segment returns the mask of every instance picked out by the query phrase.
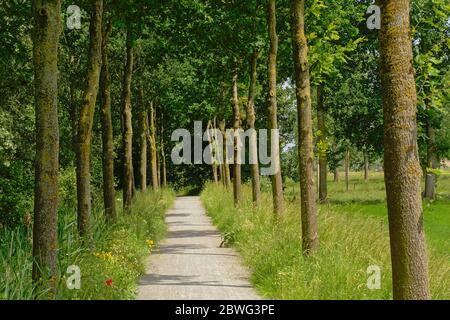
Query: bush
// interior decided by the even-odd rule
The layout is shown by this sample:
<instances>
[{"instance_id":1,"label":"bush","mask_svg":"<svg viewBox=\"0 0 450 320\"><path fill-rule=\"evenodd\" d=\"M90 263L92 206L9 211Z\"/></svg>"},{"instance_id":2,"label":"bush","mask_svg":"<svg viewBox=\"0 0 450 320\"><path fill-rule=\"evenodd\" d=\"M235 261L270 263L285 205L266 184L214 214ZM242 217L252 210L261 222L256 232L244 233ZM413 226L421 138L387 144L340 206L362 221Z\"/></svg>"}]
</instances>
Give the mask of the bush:
<instances>
[{"instance_id":1,"label":"bush","mask_svg":"<svg viewBox=\"0 0 450 320\"><path fill-rule=\"evenodd\" d=\"M33 209L33 179L29 178L33 176L29 169L20 162L14 162L6 165L0 162L0 231L4 225L4 227L13 228L19 226L23 221L25 216L29 216Z\"/></svg>"}]
</instances>

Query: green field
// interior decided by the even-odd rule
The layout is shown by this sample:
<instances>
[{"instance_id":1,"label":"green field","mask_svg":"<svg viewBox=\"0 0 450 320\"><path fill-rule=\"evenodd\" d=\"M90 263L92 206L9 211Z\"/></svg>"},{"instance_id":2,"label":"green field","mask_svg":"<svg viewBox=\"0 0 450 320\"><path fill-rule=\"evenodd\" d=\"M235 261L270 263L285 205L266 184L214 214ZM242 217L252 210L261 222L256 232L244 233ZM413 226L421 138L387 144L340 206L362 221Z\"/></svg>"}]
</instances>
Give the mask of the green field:
<instances>
[{"instance_id":1,"label":"green field","mask_svg":"<svg viewBox=\"0 0 450 320\"><path fill-rule=\"evenodd\" d=\"M251 191L248 185L244 189L244 201L238 210L233 207L232 191L209 184L201 194L208 213L222 232L227 243L239 250L247 266L252 270L252 282L264 297L279 299L392 299L392 287L388 228L383 175L379 173L371 173L369 181L363 181L361 173L352 173L349 193L345 191L345 182L335 183L329 180L329 204L319 205L319 226L320 250L315 256L305 259L301 253L301 231L298 184L287 181L285 192L287 211L282 218L276 219L272 212L270 189L268 182L263 183L263 195L262 204L259 209L253 209L251 202ZM439 178L438 200L431 203L424 203L425 213L425 226L429 257L431 294L433 299L450 299L450 176L447 172ZM367 268L372 265L380 266L382 272L381 289L371 291L367 286Z\"/></svg>"},{"instance_id":2,"label":"green field","mask_svg":"<svg viewBox=\"0 0 450 320\"><path fill-rule=\"evenodd\" d=\"M383 173L371 173L369 177L369 181L364 181L361 173L356 173L352 172L350 175L349 192L346 192L345 181L341 181L337 183L333 182L331 175L328 183L329 199L329 203L321 206L339 213L369 216L382 219L383 223L387 223L387 215L386 196L383 177ZM424 226L428 243L435 249L439 251L443 254L450 254L450 171L445 171L439 178L437 186L437 199L431 202L427 201L423 203L424 213ZM292 198L294 193L298 193L298 186L291 183L287 190L287 197Z\"/></svg>"}]
</instances>

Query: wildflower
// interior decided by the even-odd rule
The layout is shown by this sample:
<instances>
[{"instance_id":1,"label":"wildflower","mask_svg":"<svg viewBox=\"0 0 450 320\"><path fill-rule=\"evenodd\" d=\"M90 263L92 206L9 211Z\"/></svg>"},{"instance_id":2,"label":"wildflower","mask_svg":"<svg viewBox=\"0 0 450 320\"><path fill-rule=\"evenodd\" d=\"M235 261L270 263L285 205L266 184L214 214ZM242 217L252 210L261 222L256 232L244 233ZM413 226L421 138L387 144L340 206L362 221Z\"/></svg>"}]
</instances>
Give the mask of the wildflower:
<instances>
[{"instance_id":1,"label":"wildflower","mask_svg":"<svg viewBox=\"0 0 450 320\"><path fill-rule=\"evenodd\" d=\"M106 260L112 260L113 258L112 252L103 252L99 253L94 253L94 256L101 259Z\"/></svg>"},{"instance_id":2,"label":"wildflower","mask_svg":"<svg viewBox=\"0 0 450 320\"><path fill-rule=\"evenodd\" d=\"M105 282L107 286L112 286L113 281L111 277L109 280L108 278Z\"/></svg>"},{"instance_id":3,"label":"wildflower","mask_svg":"<svg viewBox=\"0 0 450 320\"><path fill-rule=\"evenodd\" d=\"M146 242L149 248L151 249L153 247L154 243L154 241L152 240L146 240Z\"/></svg>"}]
</instances>

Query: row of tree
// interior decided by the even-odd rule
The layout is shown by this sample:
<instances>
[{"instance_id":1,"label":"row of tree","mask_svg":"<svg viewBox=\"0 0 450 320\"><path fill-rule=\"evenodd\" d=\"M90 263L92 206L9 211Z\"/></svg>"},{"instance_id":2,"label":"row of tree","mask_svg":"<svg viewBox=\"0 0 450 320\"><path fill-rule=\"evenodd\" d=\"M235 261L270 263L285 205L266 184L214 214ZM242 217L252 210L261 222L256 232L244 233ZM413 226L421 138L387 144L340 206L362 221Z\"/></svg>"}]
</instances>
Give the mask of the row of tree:
<instances>
[{"instance_id":1,"label":"row of tree","mask_svg":"<svg viewBox=\"0 0 450 320\"><path fill-rule=\"evenodd\" d=\"M5 107L0 111L1 137L0 223L15 225L32 205L26 201L34 198L34 280L45 274L57 275L57 211L62 189L57 177L76 166L78 228L82 239L90 243L92 198L103 196L106 216L112 220L116 217L116 188L122 189L124 211L129 208L137 186L144 191L149 184L155 189L169 183L175 187L194 185L198 187L211 176L211 168L205 165L174 166L167 158L176 142L170 140L174 129L191 127L193 122L202 120L207 128L217 128L223 132L230 128L257 128L280 129L280 134L271 145L280 150L277 174L271 177L274 211L278 217L284 212L283 181L287 176L300 182L303 250L306 256L319 250L314 161L318 157L320 179L318 196L321 201L327 200L327 173L331 170L337 175L343 161L347 177L351 155L360 151L364 168L383 154L389 210L395 298L429 298L421 212L420 175L425 171L435 180L429 186L434 187L439 159L447 156L450 138L448 110L449 48L448 4L441 0L387 1L380 3L382 22L380 31L367 29L365 12L372 1L272 0L232 1L80 0L82 29L69 29L65 23L74 13L64 11L71 4L67 1L33 1L33 24L29 22L30 4L24 0L16 0L0 9L6 18L1 21L0 36L4 44L0 92L5 98ZM236 205L241 201L241 180L251 178L254 203L258 205L261 191L259 165L241 166L235 160L233 165L213 165L213 178L233 187ZM256 150L257 136L252 136L250 146ZM413 39L408 18L411 12ZM34 103L31 97L34 72Z\"/></svg>"}]
</instances>

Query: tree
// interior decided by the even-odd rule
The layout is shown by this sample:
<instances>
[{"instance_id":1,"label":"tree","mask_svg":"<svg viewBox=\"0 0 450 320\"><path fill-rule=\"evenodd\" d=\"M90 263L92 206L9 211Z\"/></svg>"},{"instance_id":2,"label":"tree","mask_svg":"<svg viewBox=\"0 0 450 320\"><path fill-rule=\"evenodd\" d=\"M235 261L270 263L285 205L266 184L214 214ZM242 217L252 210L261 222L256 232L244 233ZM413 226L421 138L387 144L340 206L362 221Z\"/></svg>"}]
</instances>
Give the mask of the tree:
<instances>
[{"instance_id":1,"label":"tree","mask_svg":"<svg viewBox=\"0 0 450 320\"><path fill-rule=\"evenodd\" d=\"M33 267L32 276L34 281L40 281L43 276L57 277L57 223L59 156L59 137L57 103L58 91L58 64L58 46L61 27L60 19L61 9L61 1L33 1L34 28L33 33L33 57L35 76L34 80L36 117L36 150L35 173L34 214L33 239Z\"/></svg>"},{"instance_id":2,"label":"tree","mask_svg":"<svg viewBox=\"0 0 450 320\"><path fill-rule=\"evenodd\" d=\"M126 210L130 207L132 201L134 181L133 175L132 148L132 138L133 134L132 121L131 88L134 58L133 51L133 40L131 30L127 29L126 48L126 60L123 79L122 90L122 97L121 106L123 126L122 141L124 151L123 160L123 205Z\"/></svg>"},{"instance_id":3,"label":"tree","mask_svg":"<svg viewBox=\"0 0 450 320\"><path fill-rule=\"evenodd\" d=\"M108 51L108 43L109 35L112 29L112 24L110 20L108 23L104 23L103 29L101 54L102 56L102 66L100 76L100 84L101 102L100 115L102 127L102 141L103 181L103 189L105 213L109 219L115 219L116 215L116 203L114 181L114 152L113 127L111 109L111 79L109 70ZM105 20L105 11L104 13L104 22Z\"/></svg>"},{"instance_id":4,"label":"tree","mask_svg":"<svg viewBox=\"0 0 450 320\"><path fill-rule=\"evenodd\" d=\"M423 214L420 183L421 171L418 156L416 113L416 90L414 77L413 58L410 31L410 1L406 0L377 1L381 8L382 20L379 36L381 56L381 73L384 120L384 157L385 179L387 197L393 280L393 293L394 299L429 299L428 264L423 226Z\"/></svg>"},{"instance_id":5,"label":"tree","mask_svg":"<svg viewBox=\"0 0 450 320\"><path fill-rule=\"evenodd\" d=\"M150 104L150 114L149 129L149 133L148 138L150 146L150 159L151 167L152 185L153 191L157 191L159 187L157 163L157 156L156 133L156 123L155 108L153 100Z\"/></svg>"},{"instance_id":6,"label":"tree","mask_svg":"<svg viewBox=\"0 0 450 320\"><path fill-rule=\"evenodd\" d=\"M140 133L139 131L140 145L140 164L139 162L140 168L139 172L140 174L140 185L141 191L146 191L147 187L147 142L148 120L148 112L146 107L144 104L144 95L142 85L140 85L138 89L139 106L140 110L139 119L139 127Z\"/></svg>"},{"instance_id":7,"label":"tree","mask_svg":"<svg viewBox=\"0 0 450 320\"><path fill-rule=\"evenodd\" d=\"M91 150L92 128L96 102L99 85L102 57L101 53L102 41L102 30L103 0L92 0L92 6L90 30L89 58L86 82L83 98L83 103L79 112L77 136L77 148L76 152L77 164L77 189L78 211L78 229L81 236L86 237L90 236L91 195L91 173L90 162Z\"/></svg>"},{"instance_id":8,"label":"tree","mask_svg":"<svg viewBox=\"0 0 450 320\"><path fill-rule=\"evenodd\" d=\"M258 49L254 47L253 53L250 60L250 76L249 91L247 107L247 128L253 131L252 132L250 138L250 151L253 156L251 163L252 196L253 202L257 207L260 203L260 184L259 169L257 149L257 137L255 129L255 122L256 118L255 109L256 84L257 78L257 61L260 53Z\"/></svg>"},{"instance_id":9,"label":"tree","mask_svg":"<svg viewBox=\"0 0 450 320\"><path fill-rule=\"evenodd\" d=\"M310 77L309 73L307 40L304 31L305 22L304 17L305 0L292 0L291 14L292 16L292 34L293 46L294 72L296 87L296 91L298 114L298 144L299 160L301 203L302 237L302 244L303 252L307 255L312 253L318 249L319 245L317 226L316 196L313 179L314 178L313 165L313 145L312 122Z\"/></svg>"},{"instance_id":10,"label":"tree","mask_svg":"<svg viewBox=\"0 0 450 320\"><path fill-rule=\"evenodd\" d=\"M319 140L318 144L319 154L319 199L321 202L325 202L328 196L327 193L327 176L328 172L327 155L327 130L325 122L325 110L323 92L323 86L319 85L317 89L317 117L319 136Z\"/></svg>"},{"instance_id":11,"label":"tree","mask_svg":"<svg viewBox=\"0 0 450 320\"><path fill-rule=\"evenodd\" d=\"M232 80L232 100L231 98L233 113L233 127L234 131L233 140L234 152L233 175L233 186L234 204L237 205L241 202L242 195L241 176L241 162L240 158L241 154L240 137L241 122L240 115L239 99L238 94L238 76L236 70Z\"/></svg>"},{"instance_id":12,"label":"tree","mask_svg":"<svg viewBox=\"0 0 450 320\"><path fill-rule=\"evenodd\" d=\"M268 85L267 106L269 122L269 129L278 131L277 106L277 63L278 41L278 37L276 31L276 0L269 0L268 5L268 28L270 47L268 61ZM282 180L280 161L279 138L278 134L272 134L270 143L272 155L274 158L275 173L271 176L272 182L272 188L274 211L278 215L284 212L284 204Z\"/></svg>"}]
</instances>

